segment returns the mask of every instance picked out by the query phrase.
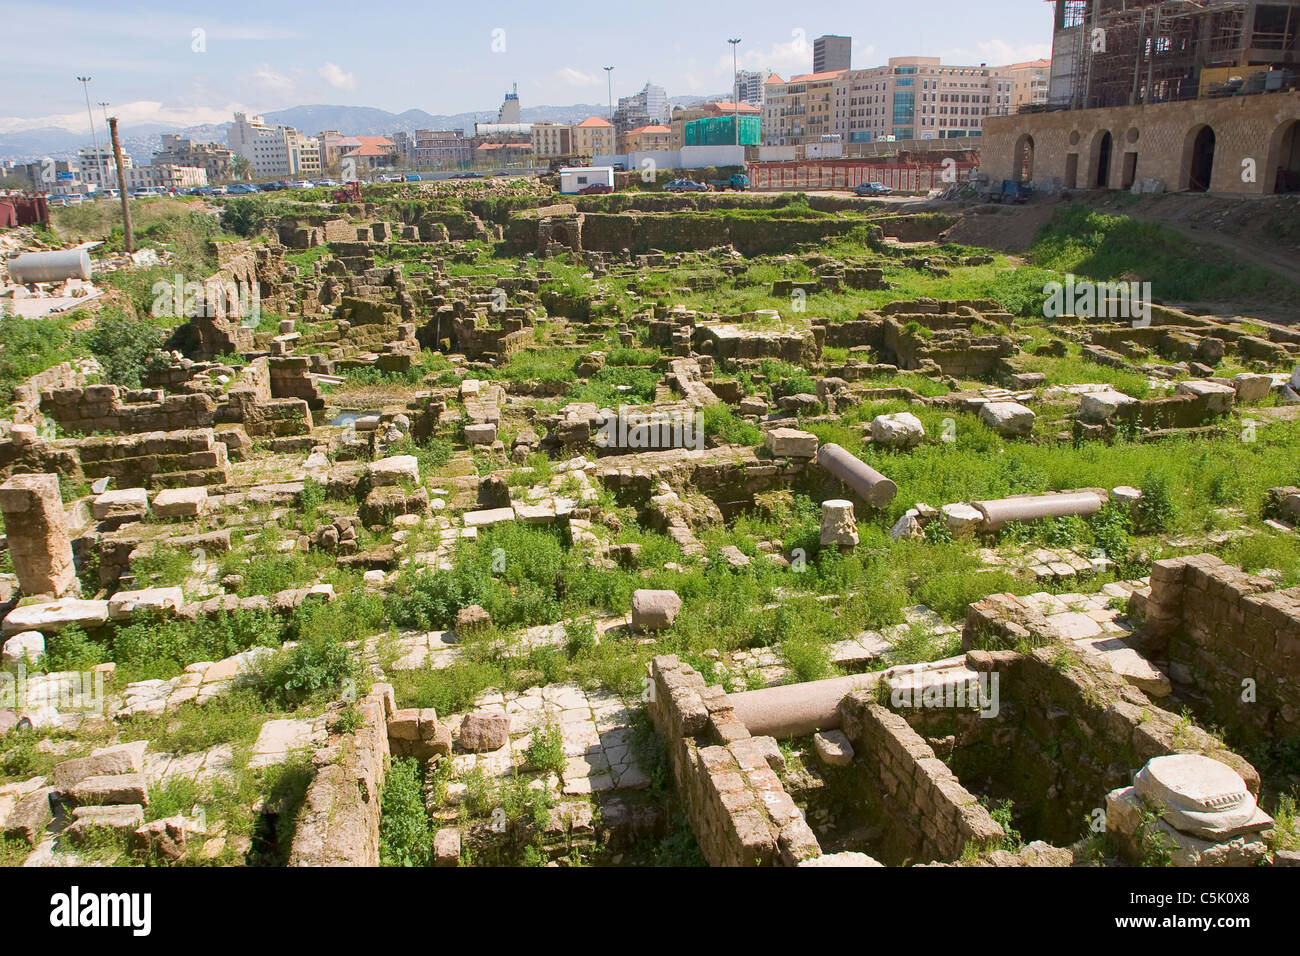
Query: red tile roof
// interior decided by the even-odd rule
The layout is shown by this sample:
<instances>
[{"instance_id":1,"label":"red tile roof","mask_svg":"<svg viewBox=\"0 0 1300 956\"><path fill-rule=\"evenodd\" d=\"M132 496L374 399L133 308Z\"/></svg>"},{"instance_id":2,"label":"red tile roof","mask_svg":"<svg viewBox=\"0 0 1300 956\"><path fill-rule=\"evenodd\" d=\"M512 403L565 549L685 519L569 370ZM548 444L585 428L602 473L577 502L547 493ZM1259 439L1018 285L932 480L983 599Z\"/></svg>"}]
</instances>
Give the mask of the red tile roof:
<instances>
[{"instance_id":1,"label":"red tile roof","mask_svg":"<svg viewBox=\"0 0 1300 956\"><path fill-rule=\"evenodd\" d=\"M578 128L589 128L610 127L613 125L600 117L592 116L578 124Z\"/></svg>"}]
</instances>

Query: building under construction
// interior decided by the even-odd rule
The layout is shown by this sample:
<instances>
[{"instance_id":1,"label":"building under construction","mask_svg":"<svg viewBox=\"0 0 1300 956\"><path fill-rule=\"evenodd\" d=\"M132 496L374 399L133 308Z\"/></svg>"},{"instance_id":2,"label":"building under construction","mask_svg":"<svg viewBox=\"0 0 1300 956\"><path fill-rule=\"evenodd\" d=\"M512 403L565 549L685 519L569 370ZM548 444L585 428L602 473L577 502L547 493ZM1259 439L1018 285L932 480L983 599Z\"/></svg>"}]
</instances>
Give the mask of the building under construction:
<instances>
[{"instance_id":1,"label":"building under construction","mask_svg":"<svg viewBox=\"0 0 1300 956\"><path fill-rule=\"evenodd\" d=\"M1130 106L1235 94L1272 92L1295 88L1300 69L1300 0L1270 0L1266 2L1217 2L1213 0L1052 0L1056 7L1049 109Z\"/></svg>"}]
</instances>

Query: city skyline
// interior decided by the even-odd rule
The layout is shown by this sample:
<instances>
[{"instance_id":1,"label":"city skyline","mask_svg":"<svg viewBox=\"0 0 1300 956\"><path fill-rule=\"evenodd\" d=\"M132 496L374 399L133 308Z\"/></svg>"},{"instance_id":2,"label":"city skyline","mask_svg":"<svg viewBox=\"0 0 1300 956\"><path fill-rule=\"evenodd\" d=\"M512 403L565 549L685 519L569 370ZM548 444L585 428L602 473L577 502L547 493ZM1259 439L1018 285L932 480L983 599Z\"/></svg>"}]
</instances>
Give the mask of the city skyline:
<instances>
[{"instance_id":1,"label":"city skyline","mask_svg":"<svg viewBox=\"0 0 1300 956\"><path fill-rule=\"evenodd\" d=\"M136 6L110 18L92 15L101 8L77 1L57 7L26 6L8 17L16 44L1 70L0 135L48 127L90 133L80 85L43 55L40 34L71 14L90 14L95 29L59 38L71 50L61 63L76 62L83 75L91 75L95 100L107 100L124 125L161 124L178 128L229 122L234 111L261 113L307 104L376 107L398 113L412 108L443 115L488 109L517 81L524 106L605 101L604 65L613 64L614 99L635 93L649 80L677 96L714 94L731 87L730 35L742 37L737 61L741 70L770 69L786 77L812 70L813 40L825 33L852 35L854 67L881 65L891 56L936 55L948 62L1002 64L1037 58L1050 53L1051 13L1045 4L1037 17L996 18L1002 0L976 11L955 2L941 3L932 19L876 25L867 12L849 14L831 4L804 5L796 14L767 0L748 5L744 19L673 3L655 5L655 21L665 28L648 30L634 8L612 7L600 18L579 18L582 43L574 43L574 21L537 9L414 11L395 18L408 28L386 33L382 44L357 44L355 32L338 28L356 17L355 11L330 1L314 7L310 23L281 5L234 2L217 11Z\"/></svg>"}]
</instances>

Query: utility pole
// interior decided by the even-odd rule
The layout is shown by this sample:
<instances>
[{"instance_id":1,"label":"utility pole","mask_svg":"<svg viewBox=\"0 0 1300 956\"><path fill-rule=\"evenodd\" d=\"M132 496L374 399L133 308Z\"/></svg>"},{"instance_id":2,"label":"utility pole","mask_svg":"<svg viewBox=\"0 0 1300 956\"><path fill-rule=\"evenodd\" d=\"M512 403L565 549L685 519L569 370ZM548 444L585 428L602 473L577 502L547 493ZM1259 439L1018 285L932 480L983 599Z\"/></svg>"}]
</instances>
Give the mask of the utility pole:
<instances>
[{"instance_id":1,"label":"utility pole","mask_svg":"<svg viewBox=\"0 0 1300 956\"><path fill-rule=\"evenodd\" d=\"M735 145L739 146L738 104L739 96L739 82L737 64L737 48L742 38L734 38L727 41L732 47L733 55L733 126L735 138Z\"/></svg>"},{"instance_id":2,"label":"utility pole","mask_svg":"<svg viewBox=\"0 0 1300 956\"><path fill-rule=\"evenodd\" d=\"M116 166L119 185L119 192L123 215L124 239L124 248L127 255L134 253L133 232L127 192L125 185L124 164L119 137L116 117L109 117L108 123L111 142Z\"/></svg>"},{"instance_id":3,"label":"utility pole","mask_svg":"<svg viewBox=\"0 0 1300 956\"><path fill-rule=\"evenodd\" d=\"M97 141L88 90L88 84L93 77L87 76L77 76L78 81L82 82L86 101L88 116L92 138L92 146L94 150L96 170L101 177L100 187L107 189L107 173L106 164L101 161L101 157L98 152Z\"/></svg>"},{"instance_id":4,"label":"utility pole","mask_svg":"<svg viewBox=\"0 0 1300 956\"><path fill-rule=\"evenodd\" d=\"M613 66L606 66L603 68L607 74L608 99L610 122L613 123L612 90L612 76Z\"/></svg>"}]
</instances>

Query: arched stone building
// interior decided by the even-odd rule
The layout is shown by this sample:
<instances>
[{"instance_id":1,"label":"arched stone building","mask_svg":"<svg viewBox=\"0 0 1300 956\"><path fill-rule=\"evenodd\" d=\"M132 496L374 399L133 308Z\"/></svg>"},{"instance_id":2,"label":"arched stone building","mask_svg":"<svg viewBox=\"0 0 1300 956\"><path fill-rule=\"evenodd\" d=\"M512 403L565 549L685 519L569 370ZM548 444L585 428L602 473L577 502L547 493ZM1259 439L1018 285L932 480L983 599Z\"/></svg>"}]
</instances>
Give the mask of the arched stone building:
<instances>
[{"instance_id":1,"label":"arched stone building","mask_svg":"<svg viewBox=\"0 0 1300 956\"><path fill-rule=\"evenodd\" d=\"M1129 189L1138 180L1160 179L1167 191L1202 191L1256 195L1300 191L1300 92L1291 92L1124 107L1019 114L986 120L980 167L994 181L1013 179L1038 181L1054 179L1067 188Z\"/></svg>"}]
</instances>

